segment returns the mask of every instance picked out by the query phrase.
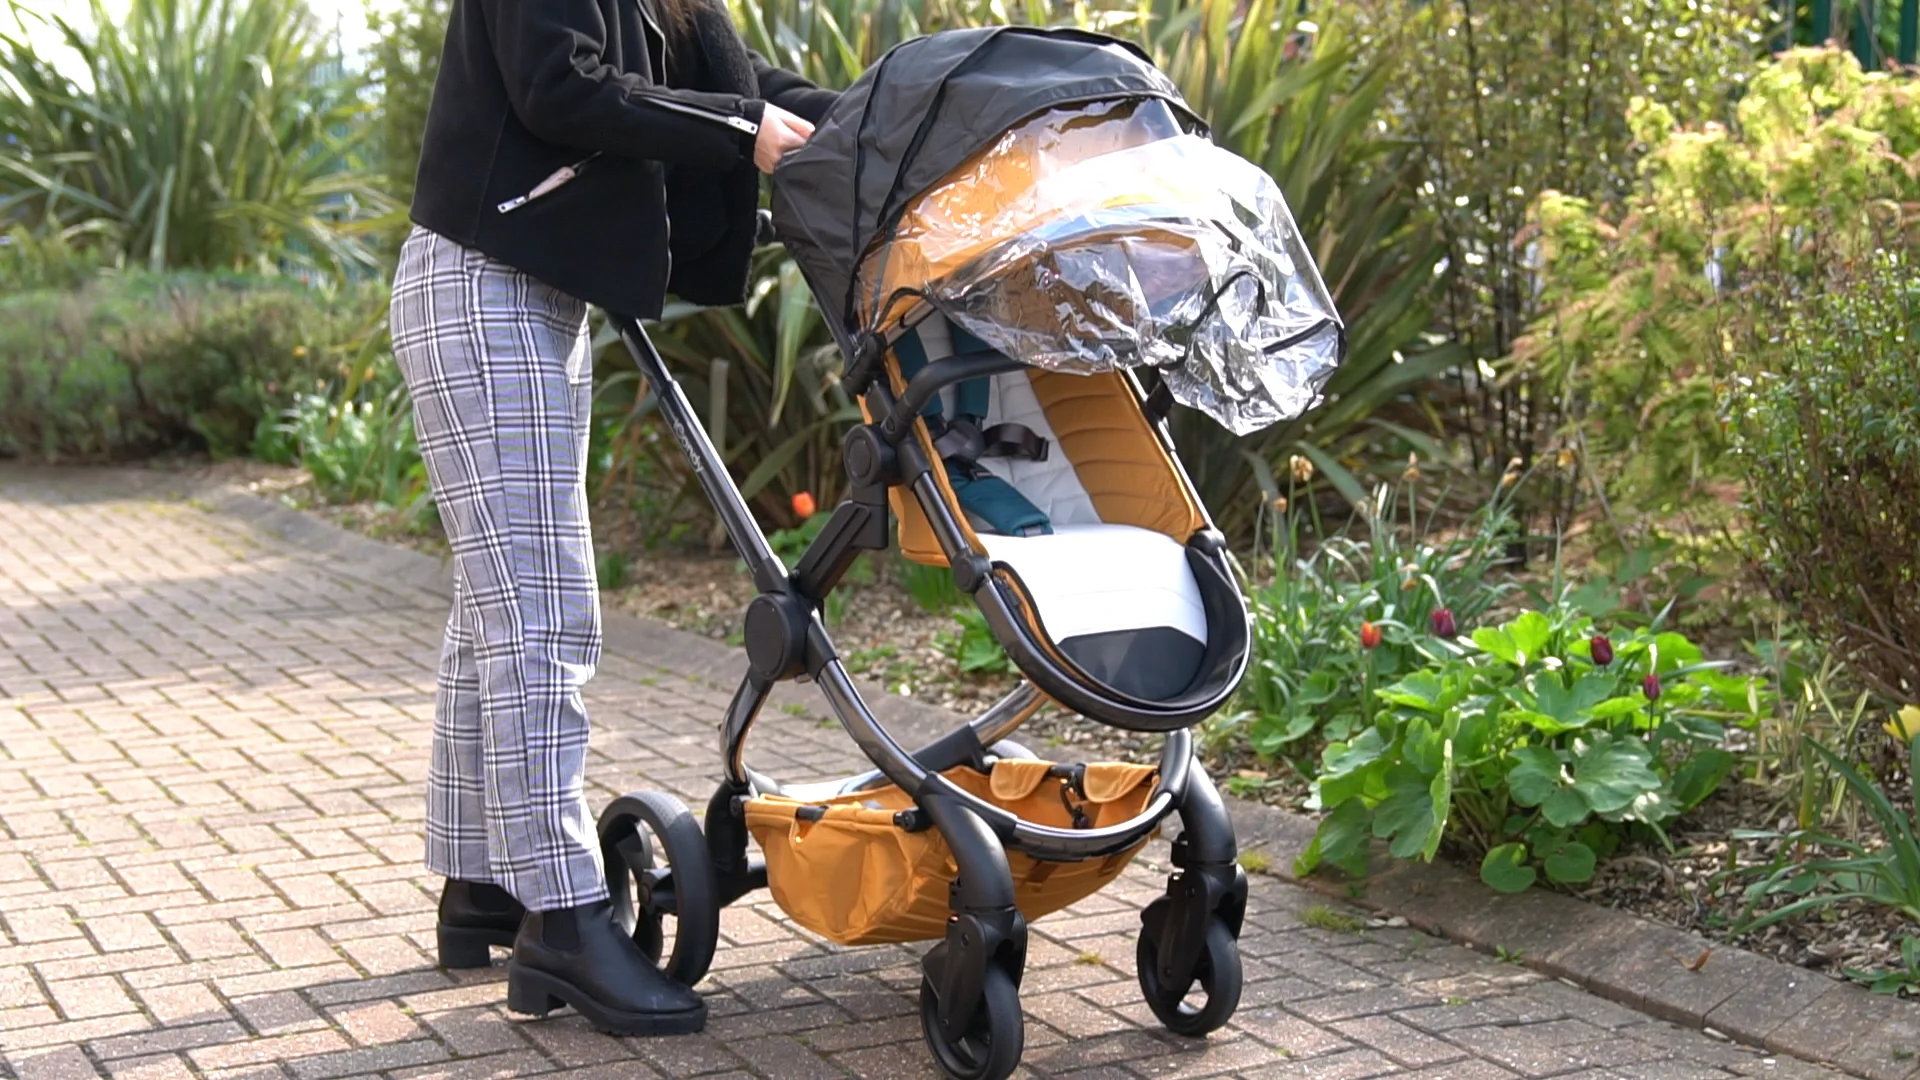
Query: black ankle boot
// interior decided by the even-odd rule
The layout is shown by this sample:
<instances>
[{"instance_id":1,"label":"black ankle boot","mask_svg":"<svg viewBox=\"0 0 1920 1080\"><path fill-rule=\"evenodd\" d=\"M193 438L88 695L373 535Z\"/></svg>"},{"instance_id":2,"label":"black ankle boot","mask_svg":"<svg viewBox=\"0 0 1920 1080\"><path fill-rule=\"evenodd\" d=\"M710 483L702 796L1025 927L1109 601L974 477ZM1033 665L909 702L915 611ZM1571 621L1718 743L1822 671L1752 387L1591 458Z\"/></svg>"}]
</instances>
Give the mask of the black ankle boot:
<instances>
[{"instance_id":1,"label":"black ankle boot","mask_svg":"<svg viewBox=\"0 0 1920 1080\"><path fill-rule=\"evenodd\" d=\"M501 888L487 883L473 883L448 879L439 902L437 931L440 965L448 969L483 968L491 964L490 946L511 948L525 912L521 904Z\"/></svg>"},{"instance_id":2,"label":"black ankle boot","mask_svg":"<svg viewBox=\"0 0 1920 1080\"><path fill-rule=\"evenodd\" d=\"M605 900L575 908L528 913L515 940L508 970L508 1008L514 1012L543 1016L556 1007L571 1006L602 1032L619 1035L662 1035L695 1033L704 1028L708 1009L699 995L666 977L613 920L611 904Z\"/></svg>"}]
</instances>

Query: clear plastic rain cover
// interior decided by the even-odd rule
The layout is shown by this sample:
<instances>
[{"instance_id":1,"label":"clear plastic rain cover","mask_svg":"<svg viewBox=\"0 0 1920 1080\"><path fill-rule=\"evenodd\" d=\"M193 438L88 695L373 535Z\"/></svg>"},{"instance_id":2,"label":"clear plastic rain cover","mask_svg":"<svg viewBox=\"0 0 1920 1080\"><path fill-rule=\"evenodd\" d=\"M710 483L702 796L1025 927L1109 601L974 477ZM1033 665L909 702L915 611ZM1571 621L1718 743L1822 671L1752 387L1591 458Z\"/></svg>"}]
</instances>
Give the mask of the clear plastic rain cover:
<instances>
[{"instance_id":1,"label":"clear plastic rain cover","mask_svg":"<svg viewBox=\"0 0 1920 1080\"><path fill-rule=\"evenodd\" d=\"M1343 326L1279 189L1264 171L1202 137L1184 132L1163 102L1121 102L1049 112L1009 132L908 208L892 238L862 263L864 317L896 315L900 296L920 294L956 323L1009 356L1043 369L1090 373L1125 367L1157 367L1176 398L1242 435L1305 412L1343 356Z\"/></svg>"}]
</instances>

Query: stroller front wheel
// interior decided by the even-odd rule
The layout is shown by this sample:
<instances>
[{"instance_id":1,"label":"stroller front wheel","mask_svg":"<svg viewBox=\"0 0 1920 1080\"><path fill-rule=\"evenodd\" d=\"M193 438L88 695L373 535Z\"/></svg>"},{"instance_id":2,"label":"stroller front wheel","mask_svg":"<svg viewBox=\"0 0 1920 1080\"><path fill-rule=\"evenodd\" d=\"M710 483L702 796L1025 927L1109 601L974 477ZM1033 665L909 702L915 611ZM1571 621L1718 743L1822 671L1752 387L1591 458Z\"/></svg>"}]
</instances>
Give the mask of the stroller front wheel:
<instances>
[{"instance_id":1,"label":"stroller front wheel","mask_svg":"<svg viewBox=\"0 0 1920 1080\"><path fill-rule=\"evenodd\" d=\"M960 1031L951 1035L939 1022L939 998L931 980L923 978L920 989L920 1012L926 1041L942 1071L954 1080L1005 1080L1020 1063L1024 1047L1024 1024L1017 988L1010 976L995 964L987 967L978 1008Z\"/></svg>"},{"instance_id":2,"label":"stroller front wheel","mask_svg":"<svg viewBox=\"0 0 1920 1080\"><path fill-rule=\"evenodd\" d=\"M687 807L672 796L657 792L639 792L615 799L599 817L598 831L609 892L616 919L667 976L691 988L706 974L718 944L720 911L713 867L703 832ZM670 951L666 941L669 929L673 932Z\"/></svg>"},{"instance_id":3,"label":"stroller front wheel","mask_svg":"<svg viewBox=\"0 0 1920 1080\"><path fill-rule=\"evenodd\" d=\"M1159 967L1160 941L1164 920L1147 919L1137 942L1136 957L1138 978L1148 1007L1169 1031L1187 1037L1202 1037L1225 1025L1238 1007L1244 977L1236 939L1227 924L1217 916L1208 918L1203 949L1197 959L1190 983L1176 987L1163 980ZM1199 1004L1190 1004L1187 999L1196 989L1205 996Z\"/></svg>"}]
</instances>

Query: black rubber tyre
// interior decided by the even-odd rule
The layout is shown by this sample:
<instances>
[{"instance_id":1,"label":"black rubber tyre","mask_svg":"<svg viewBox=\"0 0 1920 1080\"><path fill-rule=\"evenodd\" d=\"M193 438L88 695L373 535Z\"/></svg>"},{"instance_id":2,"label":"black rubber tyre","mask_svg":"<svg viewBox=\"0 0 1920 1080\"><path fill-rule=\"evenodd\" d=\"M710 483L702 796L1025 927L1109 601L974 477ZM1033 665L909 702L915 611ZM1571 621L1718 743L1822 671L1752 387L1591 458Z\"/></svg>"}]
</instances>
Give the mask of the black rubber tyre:
<instances>
[{"instance_id":1,"label":"black rubber tyre","mask_svg":"<svg viewBox=\"0 0 1920 1080\"><path fill-rule=\"evenodd\" d=\"M1169 1031L1187 1037L1202 1037L1224 1026L1236 1011L1242 991L1243 973L1237 942L1227 925L1217 917L1208 920L1204 948L1190 985L1176 988L1163 984L1157 966L1159 935L1144 925L1136 949L1137 973L1146 1004ZM1206 999L1197 1006L1188 1003L1186 998L1197 987Z\"/></svg>"},{"instance_id":2,"label":"black rubber tyre","mask_svg":"<svg viewBox=\"0 0 1920 1080\"><path fill-rule=\"evenodd\" d=\"M598 832L615 917L667 976L691 988L707 973L718 944L720 912L714 873L703 832L688 808L673 796L655 792L639 792L616 798L599 817ZM672 931L671 950L666 948L668 930Z\"/></svg>"},{"instance_id":3,"label":"black rubber tyre","mask_svg":"<svg viewBox=\"0 0 1920 1080\"><path fill-rule=\"evenodd\" d=\"M938 1001L931 982L924 977L920 989L920 1008L923 1031L928 1046L943 1073L954 1080L1004 1080L1019 1066L1024 1048L1024 1024L1017 988L1010 976L998 967L989 967L983 987L981 1001L963 1036L949 1040L938 1022Z\"/></svg>"}]
</instances>

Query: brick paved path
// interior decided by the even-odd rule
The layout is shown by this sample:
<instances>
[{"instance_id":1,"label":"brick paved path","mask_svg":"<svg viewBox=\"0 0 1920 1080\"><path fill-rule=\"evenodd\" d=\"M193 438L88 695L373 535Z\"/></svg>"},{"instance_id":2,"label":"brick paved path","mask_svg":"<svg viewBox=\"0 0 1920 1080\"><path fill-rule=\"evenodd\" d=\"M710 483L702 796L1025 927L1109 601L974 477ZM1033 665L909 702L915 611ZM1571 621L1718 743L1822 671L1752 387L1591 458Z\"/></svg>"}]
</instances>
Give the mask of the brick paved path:
<instances>
[{"instance_id":1,"label":"brick paved path","mask_svg":"<svg viewBox=\"0 0 1920 1080\"><path fill-rule=\"evenodd\" d=\"M915 956L908 948L833 949L789 927L769 901L729 912L708 993L714 1018L704 1036L654 1041L603 1038L570 1014L534 1023L504 1013L502 970L448 976L432 966L432 881L420 867L422 802L434 659L446 600L418 587L369 580L364 561L323 557L126 473L0 470L0 1069L26 1080L82 1078L301 1080L378 1075L413 1080L559 1074L605 1078L931 1076L914 1017ZM1834 1076L1671 1027L1521 970L1402 929L1333 933L1300 922L1314 898L1274 879L1258 878L1244 945L1248 984L1236 1024L1204 1044L1164 1036L1138 1001L1132 963L1136 905L1158 892L1161 871L1141 865L1093 902L1037 924L1024 995L1030 1075L1054 1077L1625 1077ZM610 656L589 698L598 728L590 776L597 799L648 785L700 797L715 777L712 731L728 692L632 655ZM843 773L858 765L849 741L812 718L773 713L759 742L761 761L790 760L786 775Z\"/></svg>"}]
</instances>

